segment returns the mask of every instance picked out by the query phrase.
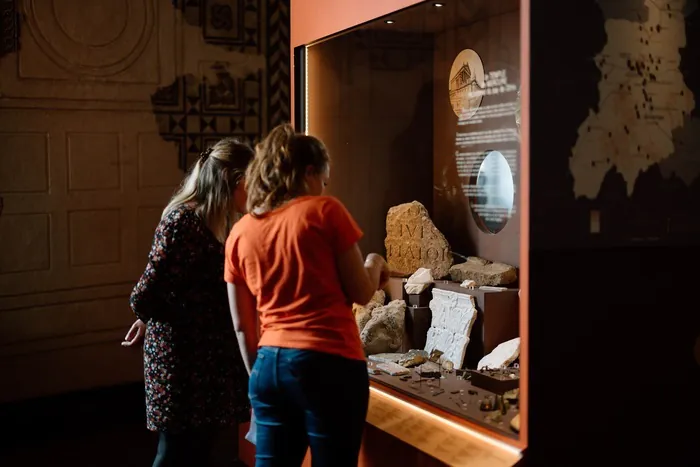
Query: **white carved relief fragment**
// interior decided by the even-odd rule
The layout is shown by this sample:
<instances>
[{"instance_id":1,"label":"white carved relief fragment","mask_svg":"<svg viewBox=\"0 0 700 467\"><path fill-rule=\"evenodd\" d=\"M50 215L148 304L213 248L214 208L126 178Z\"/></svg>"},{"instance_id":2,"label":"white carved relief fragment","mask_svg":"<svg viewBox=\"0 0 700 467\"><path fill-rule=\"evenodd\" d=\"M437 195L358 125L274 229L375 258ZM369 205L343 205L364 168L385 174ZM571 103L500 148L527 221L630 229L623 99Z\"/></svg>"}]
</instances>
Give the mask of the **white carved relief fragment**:
<instances>
[{"instance_id":1,"label":"white carved relief fragment","mask_svg":"<svg viewBox=\"0 0 700 467\"><path fill-rule=\"evenodd\" d=\"M492 352L482 358L479 362L477 368L480 370L486 368L495 369L506 368L519 357L520 351L520 338L518 337L502 343L497 346Z\"/></svg>"},{"instance_id":2,"label":"white carved relief fragment","mask_svg":"<svg viewBox=\"0 0 700 467\"><path fill-rule=\"evenodd\" d=\"M444 358L453 362L457 368L462 368L463 363L469 341L470 333L477 316L477 311L473 296L439 289L432 289L433 297L429 305L432 313L432 320L427 337L425 350L431 352L436 349L444 352Z\"/></svg>"}]
</instances>

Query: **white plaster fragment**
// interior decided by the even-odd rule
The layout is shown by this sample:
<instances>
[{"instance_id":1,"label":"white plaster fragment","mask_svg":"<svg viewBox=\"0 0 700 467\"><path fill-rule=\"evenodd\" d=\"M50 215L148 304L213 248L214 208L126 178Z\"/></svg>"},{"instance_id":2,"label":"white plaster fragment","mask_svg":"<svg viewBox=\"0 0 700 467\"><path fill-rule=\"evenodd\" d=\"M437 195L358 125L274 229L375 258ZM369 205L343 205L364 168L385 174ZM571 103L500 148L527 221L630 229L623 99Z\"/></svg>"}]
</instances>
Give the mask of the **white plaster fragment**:
<instances>
[{"instance_id":1,"label":"white plaster fragment","mask_svg":"<svg viewBox=\"0 0 700 467\"><path fill-rule=\"evenodd\" d=\"M425 290L433 281L431 270L426 268L419 268L416 272L412 274L404 285L404 288L407 294L419 294Z\"/></svg>"},{"instance_id":2,"label":"white plaster fragment","mask_svg":"<svg viewBox=\"0 0 700 467\"><path fill-rule=\"evenodd\" d=\"M482 358L477 365L478 370L486 368L495 369L505 368L518 358L520 351L520 338L518 337L500 344L490 353Z\"/></svg>"},{"instance_id":3,"label":"white plaster fragment","mask_svg":"<svg viewBox=\"0 0 700 467\"><path fill-rule=\"evenodd\" d=\"M477 312L473 296L439 289L433 289L433 298L430 303L432 315L432 320L427 337L425 350L431 352L436 349L444 352L444 358L453 362L456 368L462 368L472 328L477 316Z\"/></svg>"}]
</instances>

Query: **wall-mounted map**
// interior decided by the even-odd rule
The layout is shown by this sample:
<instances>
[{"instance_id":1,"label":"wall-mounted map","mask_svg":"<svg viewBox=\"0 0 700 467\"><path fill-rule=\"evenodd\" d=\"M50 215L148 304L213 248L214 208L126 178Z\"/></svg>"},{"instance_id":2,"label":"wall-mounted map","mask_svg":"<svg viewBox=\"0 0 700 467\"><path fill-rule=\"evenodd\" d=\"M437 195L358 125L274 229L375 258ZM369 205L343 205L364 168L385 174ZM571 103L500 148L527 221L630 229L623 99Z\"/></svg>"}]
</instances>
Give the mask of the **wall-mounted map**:
<instances>
[{"instance_id":1,"label":"wall-mounted map","mask_svg":"<svg viewBox=\"0 0 700 467\"><path fill-rule=\"evenodd\" d=\"M530 141L537 152L531 159L532 194L531 203L532 240L538 248L627 245L692 244L700 241L700 114L700 12L697 0L583 0L577 3L576 22L561 22L553 12L533 15L531 52L532 56L530 105L531 123Z\"/></svg>"},{"instance_id":2,"label":"wall-mounted map","mask_svg":"<svg viewBox=\"0 0 700 467\"><path fill-rule=\"evenodd\" d=\"M599 101L597 110L591 109L588 117L579 128L579 135L569 164L574 178L574 195L595 199L598 195L605 175L613 168L625 179L628 196L633 193L638 175L653 165L660 164L666 175L676 172L685 182L690 183L698 174L700 163L686 165L682 162L692 157L687 148L697 149L697 144L688 144L690 135L700 135L700 120L689 115L696 105L693 93L688 87L679 67L681 59L680 49L686 47L685 0L672 0L659 2L648 0L643 2L601 0L605 18L606 45L594 59L603 76L599 84ZM629 16L627 19L606 15ZM606 5L615 3L612 11Z\"/></svg>"}]
</instances>

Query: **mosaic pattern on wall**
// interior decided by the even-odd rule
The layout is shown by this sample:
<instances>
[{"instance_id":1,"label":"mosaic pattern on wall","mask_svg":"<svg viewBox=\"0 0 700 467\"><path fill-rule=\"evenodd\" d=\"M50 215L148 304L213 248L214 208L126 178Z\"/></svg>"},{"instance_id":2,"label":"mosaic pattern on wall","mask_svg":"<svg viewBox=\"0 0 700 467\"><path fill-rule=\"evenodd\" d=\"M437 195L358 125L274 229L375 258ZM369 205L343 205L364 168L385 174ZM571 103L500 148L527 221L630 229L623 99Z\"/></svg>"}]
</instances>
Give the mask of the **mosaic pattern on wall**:
<instances>
[{"instance_id":1,"label":"mosaic pattern on wall","mask_svg":"<svg viewBox=\"0 0 700 467\"><path fill-rule=\"evenodd\" d=\"M15 0L0 0L0 57L18 50L19 46L19 15L16 9Z\"/></svg>"},{"instance_id":2,"label":"mosaic pattern on wall","mask_svg":"<svg viewBox=\"0 0 700 467\"><path fill-rule=\"evenodd\" d=\"M227 73L221 73L218 83L211 85L192 75L182 77L169 86L160 89L151 97L161 136L167 141L177 142L179 150L179 165L184 171L202 151L223 137L235 136L252 144L260 137L263 128L260 109L262 73L251 75L241 80L234 79Z\"/></svg>"},{"instance_id":3,"label":"mosaic pattern on wall","mask_svg":"<svg viewBox=\"0 0 700 467\"><path fill-rule=\"evenodd\" d=\"M268 80L268 105L269 129L279 124L290 121L290 57L290 0L268 0L268 46L267 50Z\"/></svg>"},{"instance_id":4,"label":"mosaic pattern on wall","mask_svg":"<svg viewBox=\"0 0 700 467\"><path fill-rule=\"evenodd\" d=\"M228 50L253 55L266 55L266 69L240 77L234 77L222 67L215 72L215 82L190 74L179 78L169 86L160 88L151 98L160 133L165 140L176 142L179 148L179 167L185 171L199 153L222 137L235 136L254 144L271 128L290 119L289 24L289 0L176 0L172 4L180 10L186 23L201 28L205 43L224 47ZM263 109L263 105L267 105L267 120Z\"/></svg>"}]
</instances>

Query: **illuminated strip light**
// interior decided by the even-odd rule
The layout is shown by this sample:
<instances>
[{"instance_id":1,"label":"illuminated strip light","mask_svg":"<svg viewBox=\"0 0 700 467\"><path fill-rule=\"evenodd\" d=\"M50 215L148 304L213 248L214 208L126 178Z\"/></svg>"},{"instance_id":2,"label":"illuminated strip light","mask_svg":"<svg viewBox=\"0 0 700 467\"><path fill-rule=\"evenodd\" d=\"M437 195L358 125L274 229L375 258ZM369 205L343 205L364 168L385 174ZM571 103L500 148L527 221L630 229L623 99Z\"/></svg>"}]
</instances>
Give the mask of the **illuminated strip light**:
<instances>
[{"instance_id":1,"label":"illuminated strip light","mask_svg":"<svg viewBox=\"0 0 700 467\"><path fill-rule=\"evenodd\" d=\"M305 102L304 107L304 124L305 134L308 135L309 133L309 76L308 69L309 65L308 56L308 47L304 46L304 71L305 75L304 84L305 88L304 93Z\"/></svg>"},{"instance_id":2,"label":"illuminated strip light","mask_svg":"<svg viewBox=\"0 0 700 467\"><path fill-rule=\"evenodd\" d=\"M509 452L517 456L522 456L521 450L507 443L490 437L480 432L441 417L435 414L378 389L374 387L370 387L370 391L387 398L394 402L422 415L427 416L440 423L462 432L494 447L501 450Z\"/></svg>"}]
</instances>

